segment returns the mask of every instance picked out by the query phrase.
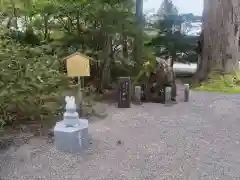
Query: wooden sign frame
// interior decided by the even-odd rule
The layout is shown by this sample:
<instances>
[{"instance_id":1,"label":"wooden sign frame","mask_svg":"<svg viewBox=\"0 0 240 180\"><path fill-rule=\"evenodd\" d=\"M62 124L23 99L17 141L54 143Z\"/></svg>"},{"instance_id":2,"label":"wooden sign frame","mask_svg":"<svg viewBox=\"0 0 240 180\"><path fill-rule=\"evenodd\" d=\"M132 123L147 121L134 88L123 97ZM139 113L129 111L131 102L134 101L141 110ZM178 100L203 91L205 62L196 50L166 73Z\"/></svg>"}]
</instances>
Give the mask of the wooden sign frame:
<instances>
[{"instance_id":1,"label":"wooden sign frame","mask_svg":"<svg viewBox=\"0 0 240 180\"><path fill-rule=\"evenodd\" d=\"M78 52L76 52L64 58L65 62L66 62L66 66L67 72L68 77L81 77L90 76L90 59L89 57L82 54Z\"/></svg>"}]
</instances>

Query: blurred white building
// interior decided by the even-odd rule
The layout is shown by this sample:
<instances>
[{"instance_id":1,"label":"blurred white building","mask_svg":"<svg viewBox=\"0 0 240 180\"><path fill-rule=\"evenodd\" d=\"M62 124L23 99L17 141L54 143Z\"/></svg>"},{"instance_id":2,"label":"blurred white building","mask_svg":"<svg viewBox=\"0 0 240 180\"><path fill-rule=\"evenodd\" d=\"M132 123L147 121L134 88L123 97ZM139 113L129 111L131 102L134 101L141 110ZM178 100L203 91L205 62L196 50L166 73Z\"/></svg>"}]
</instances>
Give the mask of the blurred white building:
<instances>
[{"instance_id":1,"label":"blurred white building","mask_svg":"<svg viewBox=\"0 0 240 180\"><path fill-rule=\"evenodd\" d=\"M183 23L181 26L181 32L187 35L193 36L197 36L200 35L202 28L202 22L193 22L189 23Z\"/></svg>"}]
</instances>

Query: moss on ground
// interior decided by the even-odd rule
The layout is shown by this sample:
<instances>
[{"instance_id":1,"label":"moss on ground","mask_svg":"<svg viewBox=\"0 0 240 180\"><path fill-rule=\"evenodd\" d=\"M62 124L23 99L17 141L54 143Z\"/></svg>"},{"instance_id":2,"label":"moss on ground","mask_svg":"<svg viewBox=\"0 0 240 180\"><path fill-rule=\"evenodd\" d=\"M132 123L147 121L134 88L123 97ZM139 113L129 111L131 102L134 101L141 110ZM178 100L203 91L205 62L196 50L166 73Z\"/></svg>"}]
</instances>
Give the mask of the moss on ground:
<instances>
[{"instance_id":1,"label":"moss on ground","mask_svg":"<svg viewBox=\"0 0 240 180\"><path fill-rule=\"evenodd\" d=\"M202 82L200 85L193 89L194 90L200 91L217 92L227 93L231 94L235 94L240 93L240 73L233 73L235 74L221 75L214 75L212 74L208 80L209 81Z\"/></svg>"}]
</instances>

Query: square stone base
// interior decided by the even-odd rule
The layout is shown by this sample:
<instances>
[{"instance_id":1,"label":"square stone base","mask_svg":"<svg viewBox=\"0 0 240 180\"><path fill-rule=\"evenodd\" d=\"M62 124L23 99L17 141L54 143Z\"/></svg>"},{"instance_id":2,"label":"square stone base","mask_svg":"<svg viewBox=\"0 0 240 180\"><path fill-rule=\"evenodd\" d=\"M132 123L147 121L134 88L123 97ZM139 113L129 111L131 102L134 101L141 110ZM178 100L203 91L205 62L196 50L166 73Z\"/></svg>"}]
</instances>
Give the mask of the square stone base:
<instances>
[{"instance_id":1,"label":"square stone base","mask_svg":"<svg viewBox=\"0 0 240 180\"><path fill-rule=\"evenodd\" d=\"M57 122L54 128L54 141L55 147L61 151L66 152L74 153L78 153L85 149L88 149L89 145L88 128L88 120L83 119L79 119L80 122L79 125L75 126L69 126L71 127L65 125L64 121Z\"/></svg>"}]
</instances>

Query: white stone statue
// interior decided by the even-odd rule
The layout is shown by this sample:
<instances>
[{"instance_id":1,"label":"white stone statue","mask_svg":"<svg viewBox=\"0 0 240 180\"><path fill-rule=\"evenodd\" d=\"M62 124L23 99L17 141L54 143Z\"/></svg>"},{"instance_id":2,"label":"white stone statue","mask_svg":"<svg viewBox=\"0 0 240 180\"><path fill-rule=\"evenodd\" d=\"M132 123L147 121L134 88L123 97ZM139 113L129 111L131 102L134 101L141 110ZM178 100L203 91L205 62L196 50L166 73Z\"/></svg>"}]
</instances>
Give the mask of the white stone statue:
<instances>
[{"instance_id":1,"label":"white stone statue","mask_svg":"<svg viewBox=\"0 0 240 180\"><path fill-rule=\"evenodd\" d=\"M64 124L69 127L71 127L75 126L79 124L79 116L77 110L76 112L76 108L75 97L73 96L66 96L65 99L66 104L65 109L66 107L66 112L64 112L63 119Z\"/></svg>"},{"instance_id":2,"label":"white stone statue","mask_svg":"<svg viewBox=\"0 0 240 180\"><path fill-rule=\"evenodd\" d=\"M66 111L70 110L74 111L72 110L76 111L76 107L75 98L74 96L67 96L65 97L66 107Z\"/></svg>"}]
</instances>

